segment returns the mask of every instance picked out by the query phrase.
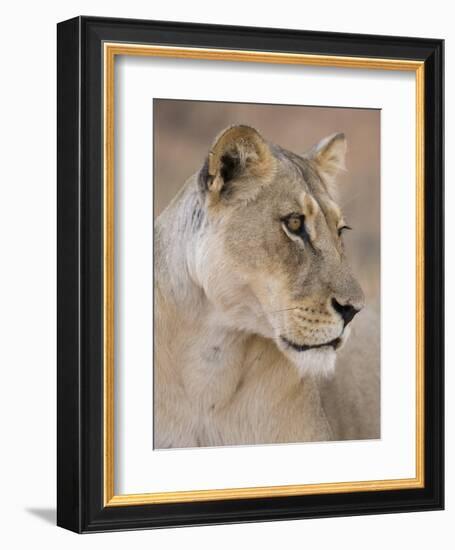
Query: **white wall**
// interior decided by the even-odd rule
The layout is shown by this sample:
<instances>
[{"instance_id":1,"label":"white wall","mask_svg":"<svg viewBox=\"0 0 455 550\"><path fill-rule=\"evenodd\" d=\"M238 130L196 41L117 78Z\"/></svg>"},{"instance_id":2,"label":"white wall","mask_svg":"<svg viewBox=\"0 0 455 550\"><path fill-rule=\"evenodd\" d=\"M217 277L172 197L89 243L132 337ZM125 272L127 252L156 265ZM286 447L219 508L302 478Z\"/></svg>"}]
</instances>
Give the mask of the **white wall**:
<instances>
[{"instance_id":1,"label":"white wall","mask_svg":"<svg viewBox=\"0 0 455 550\"><path fill-rule=\"evenodd\" d=\"M446 203L455 207L454 169L450 153L453 149L453 124L454 70L452 60L454 31L448 3L443 0L361 3L353 0L310 2L287 0L267 4L264 0L197 1L179 2L175 0L160 2L133 0L53 0L46 2L12 2L2 8L0 111L1 152L0 173L0 245L1 249L0 288L0 363L3 376L0 388L1 447L0 460L0 541L9 538L11 548L37 544L48 549L63 548L133 545L137 548L183 546L187 548L216 546L222 548L254 546L270 548L287 545L352 548L398 548L401 543L412 549L432 547L447 548L453 540L454 507L454 478L450 469L447 473L447 511L441 512L317 520L112 534L78 537L53 526L55 502L55 136L55 23L79 14L297 28L314 30L423 36L446 38L447 71L446 76L447 117L446 148L448 154ZM455 229L455 216L447 216L447 281L453 281L455 263L452 239ZM447 463L454 463L454 408L448 398L447 422L448 426ZM447 349L447 395L452 395L454 378L450 368L455 355ZM455 304L453 290L449 288L447 312L451 313ZM448 314L447 335L452 336L454 327Z\"/></svg>"}]
</instances>

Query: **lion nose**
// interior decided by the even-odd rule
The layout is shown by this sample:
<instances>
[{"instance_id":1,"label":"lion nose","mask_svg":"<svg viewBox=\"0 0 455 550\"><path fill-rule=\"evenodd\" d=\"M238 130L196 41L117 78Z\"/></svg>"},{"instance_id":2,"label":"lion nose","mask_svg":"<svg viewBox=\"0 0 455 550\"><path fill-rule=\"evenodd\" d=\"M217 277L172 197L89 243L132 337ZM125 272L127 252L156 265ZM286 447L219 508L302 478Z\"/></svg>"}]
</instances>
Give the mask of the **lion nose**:
<instances>
[{"instance_id":1,"label":"lion nose","mask_svg":"<svg viewBox=\"0 0 455 550\"><path fill-rule=\"evenodd\" d=\"M332 305L336 312L340 314L344 322L345 326L349 324L355 316L360 310L356 308L350 304L346 304L342 305L336 299L332 299Z\"/></svg>"}]
</instances>

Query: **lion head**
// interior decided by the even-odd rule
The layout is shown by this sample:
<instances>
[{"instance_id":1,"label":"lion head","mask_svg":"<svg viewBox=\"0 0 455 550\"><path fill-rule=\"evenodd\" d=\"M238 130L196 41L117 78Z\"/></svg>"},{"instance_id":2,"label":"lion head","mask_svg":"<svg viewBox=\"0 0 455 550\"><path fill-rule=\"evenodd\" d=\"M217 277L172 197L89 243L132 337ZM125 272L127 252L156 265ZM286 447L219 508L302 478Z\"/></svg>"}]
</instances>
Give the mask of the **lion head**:
<instances>
[{"instance_id":1,"label":"lion head","mask_svg":"<svg viewBox=\"0 0 455 550\"><path fill-rule=\"evenodd\" d=\"M335 199L334 184L338 172L344 168L346 141L342 133L325 138L306 154L298 155L267 142L254 128L241 125L227 128L216 139L197 177L204 223L199 223L197 244L190 267L190 272L214 307L218 321L235 330L258 334L274 340L278 348L302 372L332 371L337 351L347 338L351 321L364 305L364 295L349 266L343 242L343 232L349 228Z\"/></svg>"}]
</instances>

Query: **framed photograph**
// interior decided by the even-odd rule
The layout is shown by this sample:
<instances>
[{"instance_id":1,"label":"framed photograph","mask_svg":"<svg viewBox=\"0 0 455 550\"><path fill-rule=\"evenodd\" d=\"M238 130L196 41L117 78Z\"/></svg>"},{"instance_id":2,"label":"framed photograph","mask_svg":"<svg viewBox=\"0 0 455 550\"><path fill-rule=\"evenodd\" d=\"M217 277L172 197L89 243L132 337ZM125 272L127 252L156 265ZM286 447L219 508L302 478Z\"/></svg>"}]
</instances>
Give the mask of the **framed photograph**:
<instances>
[{"instance_id":1,"label":"framed photograph","mask_svg":"<svg viewBox=\"0 0 455 550\"><path fill-rule=\"evenodd\" d=\"M80 17L58 24L58 525L76 532L85 532L443 509L443 44L441 40Z\"/></svg>"}]
</instances>

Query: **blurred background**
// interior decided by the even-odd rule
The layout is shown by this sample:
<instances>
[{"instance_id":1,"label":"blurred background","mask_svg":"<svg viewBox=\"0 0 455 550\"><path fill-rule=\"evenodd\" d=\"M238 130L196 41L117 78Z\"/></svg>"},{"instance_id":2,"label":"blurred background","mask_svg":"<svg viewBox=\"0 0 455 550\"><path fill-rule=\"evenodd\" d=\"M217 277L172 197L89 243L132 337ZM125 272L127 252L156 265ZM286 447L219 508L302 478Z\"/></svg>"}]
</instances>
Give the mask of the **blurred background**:
<instances>
[{"instance_id":1,"label":"blurred background","mask_svg":"<svg viewBox=\"0 0 455 550\"><path fill-rule=\"evenodd\" d=\"M345 233L346 248L354 273L361 283L368 305L379 314L380 288L380 110L330 107L326 108L301 106L271 105L154 99L154 170L155 216L159 215L187 179L200 168L217 134L227 126L238 123L250 125L256 128L266 139L298 154L304 152L324 137L335 132L344 132L348 140L347 171L339 177L339 202L347 222L354 230Z\"/></svg>"}]
</instances>

